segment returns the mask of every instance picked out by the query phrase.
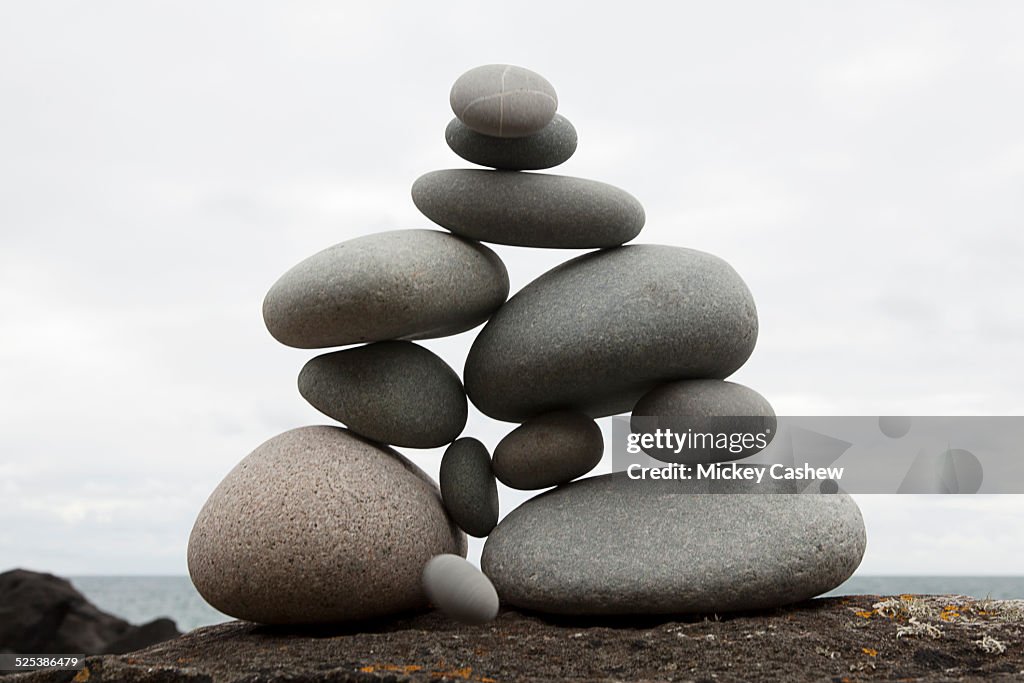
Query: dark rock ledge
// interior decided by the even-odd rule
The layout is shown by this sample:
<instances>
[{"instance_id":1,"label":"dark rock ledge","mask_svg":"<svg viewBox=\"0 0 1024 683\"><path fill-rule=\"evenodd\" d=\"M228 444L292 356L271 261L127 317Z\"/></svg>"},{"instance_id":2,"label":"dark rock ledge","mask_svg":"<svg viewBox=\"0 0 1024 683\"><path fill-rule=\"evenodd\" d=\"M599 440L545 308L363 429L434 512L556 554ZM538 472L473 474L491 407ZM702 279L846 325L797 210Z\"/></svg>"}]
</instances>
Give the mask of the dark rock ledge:
<instances>
[{"instance_id":1,"label":"dark rock ledge","mask_svg":"<svg viewBox=\"0 0 1024 683\"><path fill-rule=\"evenodd\" d=\"M178 638L128 655L89 658L83 671L20 673L9 681L246 682L478 681L856 681L878 679L945 681L1019 681L1024 679L1024 601L982 601L956 596L856 596L813 600L793 607L757 613L683 620L553 620L506 610L495 622L481 626L460 626L433 612L343 629L281 630L238 621L199 629Z\"/></svg>"}]
</instances>

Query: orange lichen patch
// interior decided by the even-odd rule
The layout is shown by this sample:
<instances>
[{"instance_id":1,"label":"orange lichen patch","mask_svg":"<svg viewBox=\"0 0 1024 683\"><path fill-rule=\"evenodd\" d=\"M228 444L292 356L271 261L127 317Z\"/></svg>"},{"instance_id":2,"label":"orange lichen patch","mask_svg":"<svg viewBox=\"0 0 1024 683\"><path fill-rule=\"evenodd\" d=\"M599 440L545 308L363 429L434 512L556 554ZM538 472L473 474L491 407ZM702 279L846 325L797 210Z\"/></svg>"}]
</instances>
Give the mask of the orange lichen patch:
<instances>
[{"instance_id":1,"label":"orange lichen patch","mask_svg":"<svg viewBox=\"0 0 1024 683\"><path fill-rule=\"evenodd\" d=\"M869 610L865 610L863 611L855 611L856 616L866 619L870 619L876 612Z\"/></svg>"},{"instance_id":2,"label":"orange lichen patch","mask_svg":"<svg viewBox=\"0 0 1024 683\"><path fill-rule=\"evenodd\" d=\"M366 673L389 672L393 672L412 673L420 671L424 668L418 665L397 665L384 664L380 665L372 665L361 667L358 671Z\"/></svg>"},{"instance_id":3,"label":"orange lichen patch","mask_svg":"<svg viewBox=\"0 0 1024 683\"><path fill-rule=\"evenodd\" d=\"M961 616L958 605L946 605L940 613L939 617L945 621L950 621L950 620Z\"/></svg>"},{"instance_id":4,"label":"orange lichen patch","mask_svg":"<svg viewBox=\"0 0 1024 683\"><path fill-rule=\"evenodd\" d=\"M91 676L91 673L87 666L78 672L73 679L72 678L73 683L83 683L90 680Z\"/></svg>"},{"instance_id":5,"label":"orange lichen patch","mask_svg":"<svg viewBox=\"0 0 1024 683\"><path fill-rule=\"evenodd\" d=\"M437 671L432 673L432 677L439 678L447 677L456 678L460 678L466 680L470 680L472 673L472 667L465 667L463 668L446 671Z\"/></svg>"},{"instance_id":6,"label":"orange lichen patch","mask_svg":"<svg viewBox=\"0 0 1024 683\"><path fill-rule=\"evenodd\" d=\"M876 657L878 654L878 650L871 648L864 647L866 648L862 648L862 652L870 657Z\"/></svg>"},{"instance_id":7,"label":"orange lichen patch","mask_svg":"<svg viewBox=\"0 0 1024 683\"><path fill-rule=\"evenodd\" d=\"M915 600L916 599L914 595L912 594L901 594L900 596L899 594L899 599L905 602L911 602Z\"/></svg>"}]
</instances>

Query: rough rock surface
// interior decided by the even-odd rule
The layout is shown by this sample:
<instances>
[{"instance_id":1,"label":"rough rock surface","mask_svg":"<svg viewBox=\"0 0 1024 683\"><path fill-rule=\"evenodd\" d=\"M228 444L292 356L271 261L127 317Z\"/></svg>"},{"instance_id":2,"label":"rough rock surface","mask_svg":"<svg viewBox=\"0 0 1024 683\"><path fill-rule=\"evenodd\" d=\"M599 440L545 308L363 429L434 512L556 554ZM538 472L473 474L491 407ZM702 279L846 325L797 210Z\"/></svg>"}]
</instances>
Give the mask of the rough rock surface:
<instances>
[{"instance_id":1,"label":"rough rock surface","mask_svg":"<svg viewBox=\"0 0 1024 683\"><path fill-rule=\"evenodd\" d=\"M527 681L538 683L631 681L716 681L721 683L890 680L971 683L1020 681L1024 673L1024 601L983 602L956 596L924 596L893 598L863 595L813 600L784 609L742 614L640 620L580 619L551 620L512 611L502 612L496 621L479 626L460 625L435 612L343 629L288 630L235 622L198 629L178 639L127 655L88 658L84 671L41 672L11 677L19 683L66 683L75 679L92 683L235 683L294 682L355 683L465 681L480 683ZM910 625L910 609L930 615L913 618L941 631L936 639ZM888 610L885 605L905 604L908 610Z\"/></svg>"},{"instance_id":2,"label":"rough rock surface","mask_svg":"<svg viewBox=\"0 0 1024 683\"><path fill-rule=\"evenodd\" d=\"M376 233L337 244L307 258L286 272L270 289L263 303L263 315L268 330L280 343L299 348L321 348L392 339L425 339L457 334L481 324L508 297L509 281L505 266L494 252L482 245L440 231L419 229Z\"/></svg>"},{"instance_id":3,"label":"rough rock surface","mask_svg":"<svg viewBox=\"0 0 1024 683\"><path fill-rule=\"evenodd\" d=\"M629 245L579 256L541 275L503 305L478 335L469 352L463 377L470 400L484 413L496 419L515 422L552 410L575 409L595 417L629 412L640 397L659 383L682 378L724 378L742 366L753 350L758 330L757 313L751 294L738 274L724 260L700 251L660 245Z\"/></svg>"},{"instance_id":4,"label":"rough rock surface","mask_svg":"<svg viewBox=\"0 0 1024 683\"><path fill-rule=\"evenodd\" d=\"M457 155L474 164L505 170L540 170L554 167L567 161L576 150L578 139L577 132L568 119L556 114L550 123L534 135L518 138L499 138L478 133L463 124L456 117L448 124L445 133L446 143Z\"/></svg>"},{"instance_id":5,"label":"rough rock surface","mask_svg":"<svg viewBox=\"0 0 1024 683\"><path fill-rule=\"evenodd\" d=\"M672 492L677 481L629 481L623 472L583 479L535 497L509 513L488 536L480 566L495 585L504 605L560 614L627 614L723 612L774 607L808 599L833 589L847 579L859 565L867 543L863 522L858 506L846 494L824 495L744 494L691 495Z\"/></svg>"},{"instance_id":6,"label":"rough rock surface","mask_svg":"<svg viewBox=\"0 0 1024 683\"><path fill-rule=\"evenodd\" d=\"M306 363L299 375L298 386L301 395L318 410L344 424L354 432L375 441L395 446L418 448L432 448L449 444L459 436L467 421L468 405L460 377L440 357L423 347L408 341L385 341L317 356Z\"/></svg>"},{"instance_id":7,"label":"rough rock surface","mask_svg":"<svg viewBox=\"0 0 1024 683\"><path fill-rule=\"evenodd\" d=\"M639 201L627 192L611 185L597 181L560 175L475 169L449 169L429 172L417 179L412 188L412 198L418 209L430 220L462 237L505 245L546 248L603 248L621 245L637 236L645 223L645 213Z\"/></svg>"},{"instance_id":8,"label":"rough rock surface","mask_svg":"<svg viewBox=\"0 0 1024 683\"><path fill-rule=\"evenodd\" d=\"M427 605L421 584L421 571L430 558L440 553L466 554L466 538L445 513L437 486L426 474L396 451L363 439L340 427L316 426L290 430L264 443L242 461L220 483L199 514L188 545L188 566L194 585L211 605L230 616L265 623L305 623L354 620L382 616Z\"/></svg>"},{"instance_id":9,"label":"rough rock surface","mask_svg":"<svg viewBox=\"0 0 1024 683\"><path fill-rule=\"evenodd\" d=\"M30 654L57 653L87 654L124 652L148 646L180 635L173 621L163 618L138 626L98 609L66 580L49 574L20 569L0 573L0 653Z\"/></svg>"}]
</instances>

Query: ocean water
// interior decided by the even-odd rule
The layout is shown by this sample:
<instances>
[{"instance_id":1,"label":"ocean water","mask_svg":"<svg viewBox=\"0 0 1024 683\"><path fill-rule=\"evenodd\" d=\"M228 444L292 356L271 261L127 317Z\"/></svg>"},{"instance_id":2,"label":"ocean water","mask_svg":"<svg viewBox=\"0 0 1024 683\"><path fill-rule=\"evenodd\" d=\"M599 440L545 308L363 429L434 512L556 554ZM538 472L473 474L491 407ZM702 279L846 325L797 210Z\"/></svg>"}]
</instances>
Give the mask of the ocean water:
<instances>
[{"instance_id":1,"label":"ocean water","mask_svg":"<svg viewBox=\"0 0 1024 683\"><path fill-rule=\"evenodd\" d=\"M69 579L83 594L99 608L135 623L141 623L163 616L172 618L182 632L231 619L209 606L198 593L187 576L82 576ZM974 577L966 576L855 576L827 595L866 594L889 595L911 593L960 594L978 598L1007 599L1024 599L1024 576L1007 577L1003 576Z\"/></svg>"}]
</instances>

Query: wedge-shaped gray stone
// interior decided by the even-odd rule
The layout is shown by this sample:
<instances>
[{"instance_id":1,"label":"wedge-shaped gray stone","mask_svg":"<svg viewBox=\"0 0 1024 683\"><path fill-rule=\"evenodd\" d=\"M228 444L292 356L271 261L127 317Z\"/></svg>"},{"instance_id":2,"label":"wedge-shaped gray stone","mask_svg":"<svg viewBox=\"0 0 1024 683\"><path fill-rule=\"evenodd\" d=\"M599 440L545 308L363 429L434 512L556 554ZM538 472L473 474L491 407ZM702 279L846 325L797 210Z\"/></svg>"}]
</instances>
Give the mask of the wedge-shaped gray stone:
<instances>
[{"instance_id":1,"label":"wedge-shaped gray stone","mask_svg":"<svg viewBox=\"0 0 1024 683\"><path fill-rule=\"evenodd\" d=\"M593 419L581 413L563 411L544 414L531 419L504 437L495 450L493 469L499 481L512 488L523 490L537 490L566 483L591 471L600 462L604 447L601 430Z\"/></svg>"},{"instance_id":2,"label":"wedge-shaped gray stone","mask_svg":"<svg viewBox=\"0 0 1024 683\"><path fill-rule=\"evenodd\" d=\"M419 345L405 341L385 341L321 355L308 361L299 374L298 387L301 395L313 406L328 416L343 423L357 434L385 444L417 448L432 448L448 444L458 437L467 422L468 405L460 378L440 357Z\"/></svg>"},{"instance_id":3,"label":"wedge-shaped gray stone","mask_svg":"<svg viewBox=\"0 0 1024 683\"><path fill-rule=\"evenodd\" d=\"M480 133L493 136L514 138L533 134L543 129L554 116L558 103L556 92L549 82L538 74L522 67L502 64L492 64L477 67L466 72L455 81L450 93L450 104L455 115L467 126Z\"/></svg>"},{"instance_id":4,"label":"wedge-shaped gray stone","mask_svg":"<svg viewBox=\"0 0 1024 683\"><path fill-rule=\"evenodd\" d=\"M500 420L520 422L544 412L571 408L595 417L629 412L644 393L667 381L686 378L724 378L742 366L754 348L758 330L756 309L751 294L737 273L722 259L696 250L657 245L634 245L582 255L546 272L510 299L479 333L469 353L463 377L469 398L483 413Z\"/></svg>"},{"instance_id":5,"label":"wedge-shaped gray stone","mask_svg":"<svg viewBox=\"0 0 1024 683\"><path fill-rule=\"evenodd\" d=\"M764 449L753 442L758 434L764 435L764 443L770 443L777 431L777 421L775 413L768 401L756 391L738 383L712 379L696 379L669 382L655 387L638 401L632 411L632 429L634 433L653 432L657 429L669 429L678 434L691 433L718 435L726 435L732 443L731 448L685 449L676 454L673 447L657 454L647 451L650 455L664 461L696 464L736 460L754 455Z\"/></svg>"},{"instance_id":6,"label":"wedge-shaped gray stone","mask_svg":"<svg viewBox=\"0 0 1024 683\"><path fill-rule=\"evenodd\" d=\"M497 593L492 583L482 572L462 557L450 554L443 554L432 558L425 567L423 573L423 585L430 602L454 620L469 624L481 624L493 620L497 615L500 605Z\"/></svg>"},{"instance_id":7,"label":"wedge-shaped gray stone","mask_svg":"<svg viewBox=\"0 0 1024 683\"><path fill-rule=\"evenodd\" d=\"M212 606L234 618L271 624L339 622L378 617L427 605L420 578L425 563L436 554L466 554L466 538L445 513L437 486L417 466L393 450L367 441L340 427L318 426L293 429L269 440L244 459L219 484L202 509L192 531L188 547L188 568L195 587Z\"/></svg>"},{"instance_id":8,"label":"wedge-shaped gray stone","mask_svg":"<svg viewBox=\"0 0 1024 683\"><path fill-rule=\"evenodd\" d=\"M485 246L435 230L400 230L369 235L335 245L299 263L277 281L264 299L263 314L268 331L281 343L298 348L320 348L391 339L423 339L453 335L481 324L507 298L509 285L507 271L497 255Z\"/></svg>"},{"instance_id":9,"label":"wedge-shaped gray stone","mask_svg":"<svg viewBox=\"0 0 1024 683\"><path fill-rule=\"evenodd\" d=\"M677 481L627 481L625 472L584 479L535 497L507 515L487 539L480 566L494 584L503 603L549 613L584 615L715 613L775 607L808 599L838 586L854 572L862 558L867 540L862 517L854 501L845 494L811 495L720 493L711 496L671 493Z\"/></svg>"},{"instance_id":10,"label":"wedge-shaped gray stone","mask_svg":"<svg viewBox=\"0 0 1024 683\"><path fill-rule=\"evenodd\" d=\"M486 446L476 439L467 437L455 441L447 448L440 465L439 480L443 503L453 520L468 534L478 537L485 537L497 523L499 511L499 500L495 477L491 465L491 459Z\"/></svg>"},{"instance_id":11,"label":"wedge-shaped gray stone","mask_svg":"<svg viewBox=\"0 0 1024 683\"><path fill-rule=\"evenodd\" d=\"M451 120L445 131L446 142L455 153L471 163L503 170L540 170L554 167L567 161L575 152L577 145L577 132L568 120L556 114L552 121L540 131L530 136L517 138L499 138L475 132L456 118Z\"/></svg>"},{"instance_id":12,"label":"wedge-shaped gray stone","mask_svg":"<svg viewBox=\"0 0 1024 683\"><path fill-rule=\"evenodd\" d=\"M559 175L473 169L449 169L430 172L417 179L412 188L412 198L418 209L432 221L458 235L479 241L518 246L552 248L601 248L621 245L637 236L646 222L643 207L632 195L614 186L591 180Z\"/></svg>"}]
</instances>

